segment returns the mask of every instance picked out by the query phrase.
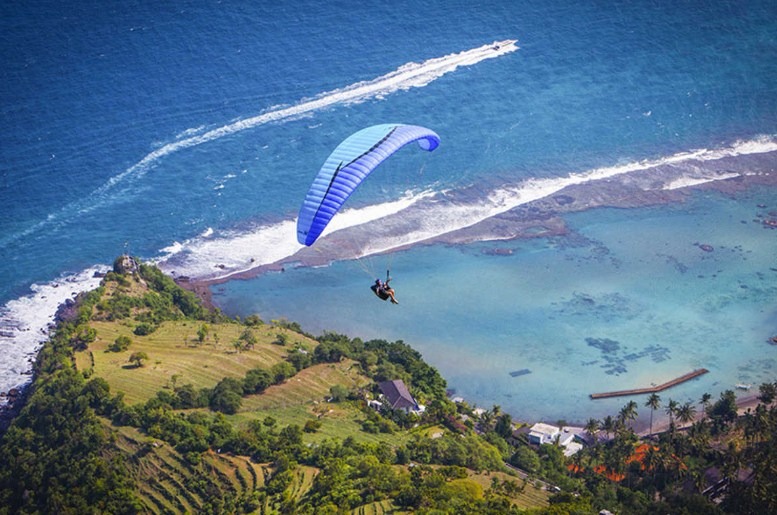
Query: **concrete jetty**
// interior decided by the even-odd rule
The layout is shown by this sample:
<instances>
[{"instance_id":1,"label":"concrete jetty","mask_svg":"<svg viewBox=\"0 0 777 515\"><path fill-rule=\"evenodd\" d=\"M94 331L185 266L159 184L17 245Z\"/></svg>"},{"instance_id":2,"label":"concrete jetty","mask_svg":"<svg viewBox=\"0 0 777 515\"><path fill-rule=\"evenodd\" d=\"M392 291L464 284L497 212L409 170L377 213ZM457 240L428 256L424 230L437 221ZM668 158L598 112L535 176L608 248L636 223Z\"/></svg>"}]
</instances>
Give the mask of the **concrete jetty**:
<instances>
[{"instance_id":1,"label":"concrete jetty","mask_svg":"<svg viewBox=\"0 0 777 515\"><path fill-rule=\"evenodd\" d=\"M596 399L643 394L659 392L695 378L709 372L706 368L700 368L669 381L659 385L645 388L632 389L590 394L591 399Z\"/></svg>"}]
</instances>

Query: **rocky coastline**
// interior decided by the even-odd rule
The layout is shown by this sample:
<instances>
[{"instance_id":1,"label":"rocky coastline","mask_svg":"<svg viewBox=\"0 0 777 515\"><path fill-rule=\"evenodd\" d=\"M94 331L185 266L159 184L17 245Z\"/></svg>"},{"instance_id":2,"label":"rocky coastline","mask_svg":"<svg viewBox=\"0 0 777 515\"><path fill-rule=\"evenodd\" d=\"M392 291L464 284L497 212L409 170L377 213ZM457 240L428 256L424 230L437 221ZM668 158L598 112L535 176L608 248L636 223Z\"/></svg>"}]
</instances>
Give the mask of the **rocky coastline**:
<instances>
[{"instance_id":1,"label":"rocky coastline","mask_svg":"<svg viewBox=\"0 0 777 515\"><path fill-rule=\"evenodd\" d=\"M34 360L30 357L30 361L33 365L30 373L30 382L24 385L9 389L9 392L0 392L0 435L4 434L10 425L13 419L18 416L26 403L28 397L31 392L31 388L36 378L36 369ZM77 318L80 305L86 293L80 293L74 298L66 300L60 304L54 316L54 320L49 329L53 330L58 324L74 320Z\"/></svg>"},{"instance_id":2,"label":"rocky coastline","mask_svg":"<svg viewBox=\"0 0 777 515\"><path fill-rule=\"evenodd\" d=\"M4 402L0 407L0 436L6 432L13 419L17 417L26 403L27 396L29 392L29 387L21 387L19 388L12 388L6 393L0 396L0 402Z\"/></svg>"}]
</instances>

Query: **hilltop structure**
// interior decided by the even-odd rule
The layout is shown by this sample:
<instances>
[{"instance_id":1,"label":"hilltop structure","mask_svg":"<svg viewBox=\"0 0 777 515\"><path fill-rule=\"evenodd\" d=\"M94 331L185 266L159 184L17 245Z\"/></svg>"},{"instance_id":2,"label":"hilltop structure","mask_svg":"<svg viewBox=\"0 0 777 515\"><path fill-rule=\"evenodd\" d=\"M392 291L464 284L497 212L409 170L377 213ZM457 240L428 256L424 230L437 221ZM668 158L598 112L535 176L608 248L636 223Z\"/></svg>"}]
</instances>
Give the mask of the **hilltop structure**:
<instances>
[{"instance_id":1,"label":"hilltop structure","mask_svg":"<svg viewBox=\"0 0 777 515\"><path fill-rule=\"evenodd\" d=\"M407 412L421 413L425 410L424 406L419 405L415 400L402 380L394 380L390 381L385 381L378 384L383 396L388 406L393 409L401 409Z\"/></svg>"}]
</instances>

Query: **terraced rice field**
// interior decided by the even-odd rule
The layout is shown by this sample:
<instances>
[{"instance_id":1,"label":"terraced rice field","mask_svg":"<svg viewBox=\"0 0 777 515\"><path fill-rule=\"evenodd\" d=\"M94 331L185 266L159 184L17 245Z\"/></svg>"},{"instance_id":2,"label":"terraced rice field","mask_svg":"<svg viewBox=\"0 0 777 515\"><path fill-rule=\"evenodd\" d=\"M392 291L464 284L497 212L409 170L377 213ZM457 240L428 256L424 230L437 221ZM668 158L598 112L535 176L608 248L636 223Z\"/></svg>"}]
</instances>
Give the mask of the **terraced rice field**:
<instances>
[{"instance_id":1,"label":"terraced rice field","mask_svg":"<svg viewBox=\"0 0 777 515\"><path fill-rule=\"evenodd\" d=\"M196 464L190 463L170 446L152 438L146 437L133 428L120 427L115 446L129 457L128 465L134 472L139 494L148 511L168 513L196 513L204 511L208 505L214 503L214 492L220 502L236 501L264 485L264 471L262 466L251 462L245 457L223 455L210 451L202 454L200 462Z\"/></svg>"}]
</instances>

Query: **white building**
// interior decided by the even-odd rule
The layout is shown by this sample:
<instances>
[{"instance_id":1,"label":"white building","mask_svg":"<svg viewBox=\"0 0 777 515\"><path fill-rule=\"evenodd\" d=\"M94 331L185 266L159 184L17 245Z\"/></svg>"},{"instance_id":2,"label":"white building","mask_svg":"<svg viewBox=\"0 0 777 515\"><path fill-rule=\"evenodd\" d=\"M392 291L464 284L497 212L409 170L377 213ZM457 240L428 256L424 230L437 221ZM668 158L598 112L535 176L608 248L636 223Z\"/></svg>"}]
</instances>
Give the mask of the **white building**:
<instances>
[{"instance_id":1,"label":"white building","mask_svg":"<svg viewBox=\"0 0 777 515\"><path fill-rule=\"evenodd\" d=\"M537 423L532 426L528 435L529 443L537 445L548 444L553 444L560 433L560 428L544 423Z\"/></svg>"},{"instance_id":2,"label":"white building","mask_svg":"<svg viewBox=\"0 0 777 515\"><path fill-rule=\"evenodd\" d=\"M568 427L561 428L549 424L541 423L537 423L532 426L528 434L529 443L536 445L551 444L557 444L564 449L564 456L570 456L582 449L582 445L575 441L575 437L583 432L584 428Z\"/></svg>"}]
</instances>

